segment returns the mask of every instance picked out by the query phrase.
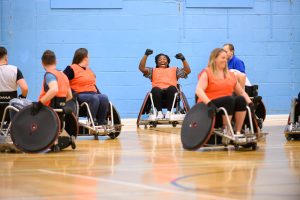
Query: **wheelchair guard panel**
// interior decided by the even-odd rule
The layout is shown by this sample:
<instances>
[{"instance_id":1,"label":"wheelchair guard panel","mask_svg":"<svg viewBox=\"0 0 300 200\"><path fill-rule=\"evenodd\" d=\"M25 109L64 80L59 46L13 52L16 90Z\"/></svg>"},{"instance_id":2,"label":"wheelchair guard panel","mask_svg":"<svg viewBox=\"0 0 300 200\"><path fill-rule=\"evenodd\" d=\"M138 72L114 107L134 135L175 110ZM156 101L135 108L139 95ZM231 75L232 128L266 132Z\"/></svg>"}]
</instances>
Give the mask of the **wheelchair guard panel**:
<instances>
[{"instance_id":1,"label":"wheelchair guard panel","mask_svg":"<svg viewBox=\"0 0 300 200\"><path fill-rule=\"evenodd\" d=\"M186 115L181 128L181 141L183 145L183 148L189 150L195 150L199 148L205 144L209 139L212 133L214 128L215 118L210 118L208 114L208 108L204 103L201 103L194 105L191 109Z\"/></svg>"},{"instance_id":2,"label":"wheelchair guard panel","mask_svg":"<svg viewBox=\"0 0 300 200\"><path fill-rule=\"evenodd\" d=\"M17 148L24 152L30 153L34 153L41 152L51 147L57 138L59 134L60 130L60 121L58 116L56 112L49 107L43 106L40 110L35 116L31 114L32 105L29 105L17 113L14 118L11 125L11 137L13 142Z\"/></svg>"}]
</instances>

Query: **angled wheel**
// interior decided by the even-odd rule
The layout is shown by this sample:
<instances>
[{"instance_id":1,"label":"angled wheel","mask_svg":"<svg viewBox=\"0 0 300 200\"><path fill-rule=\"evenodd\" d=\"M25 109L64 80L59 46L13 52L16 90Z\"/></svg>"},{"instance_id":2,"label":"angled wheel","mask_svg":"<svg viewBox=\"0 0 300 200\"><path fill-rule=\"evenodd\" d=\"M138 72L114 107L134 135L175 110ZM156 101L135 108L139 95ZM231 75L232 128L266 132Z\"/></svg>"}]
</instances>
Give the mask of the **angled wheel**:
<instances>
[{"instance_id":1,"label":"angled wheel","mask_svg":"<svg viewBox=\"0 0 300 200\"><path fill-rule=\"evenodd\" d=\"M199 103L192 107L190 111L186 115L181 128L181 141L183 145L183 149L184 148L188 150L195 150L206 144L207 142L210 138L212 134L215 121L215 118L210 118L208 113L209 109L204 103Z\"/></svg>"},{"instance_id":2,"label":"angled wheel","mask_svg":"<svg viewBox=\"0 0 300 200\"><path fill-rule=\"evenodd\" d=\"M292 137L288 135L287 134L286 139L287 141L291 141L292 139Z\"/></svg>"},{"instance_id":3,"label":"angled wheel","mask_svg":"<svg viewBox=\"0 0 300 200\"><path fill-rule=\"evenodd\" d=\"M114 126L114 131L108 134L108 136L112 139L114 139L120 135L122 127L121 124L121 120L120 116L118 112L114 106L112 106L112 110L113 112L112 114L110 108L107 116L107 117L109 121L112 121L112 115L113 117L113 124L115 124L111 126Z\"/></svg>"},{"instance_id":4,"label":"angled wheel","mask_svg":"<svg viewBox=\"0 0 300 200\"><path fill-rule=\"evenodd\" d=\"M177 126L177 122L172 122L172 126L175 127Z\"/></svg>"},{"instance_id":5,"label":"angled wheel","mask_svg":"<svg viewBox=\"0 0 300 200\"><path fill-rule=\"evenodd\" d=\"M252 145L252 149L253 151L257 149L257 143L253 143Z\"/></svg>"},{"instance_id":6,"label":"angled wheel","mask_svg":"<svg viewBox=\"0 0 300 200\"><path fill-rule=\"evenodd\" d=\"M17 148L24 152L30 153L34 153L41 152L51 147L58 136L60 129L60 121L55 111L47 106L43 106L37 114L33 115L31 114L32 106L33 105L29 105L18 112L14 117L11 126L11 137L13 142Z\"/></svg>"},{"instance_id":7,"label":"angled wheel","mask_svg":"<svg viewBox=\"0 0 300 200\"><path fill-rule=\"evenodd\" d=\"M152 127L155 128L157 127L157 121L153 121L155 122L152 122Z\"/></svg>"}]
</instances>

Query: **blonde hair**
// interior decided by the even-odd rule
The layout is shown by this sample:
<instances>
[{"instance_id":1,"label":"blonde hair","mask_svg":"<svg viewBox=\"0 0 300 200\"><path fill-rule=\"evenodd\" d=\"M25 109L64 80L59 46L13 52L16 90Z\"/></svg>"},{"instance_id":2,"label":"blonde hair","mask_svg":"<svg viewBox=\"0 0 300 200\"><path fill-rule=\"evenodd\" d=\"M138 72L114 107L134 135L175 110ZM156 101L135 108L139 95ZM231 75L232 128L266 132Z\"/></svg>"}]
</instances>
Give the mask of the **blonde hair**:
<instances>
[{"instance_id":1,"label":"blonde hair","mask_svg":"<svg viewBox=\"0 0 300 200\"><path fill-rule=\"evenodd\" d=\"M215 48L211 53L209 58L208 67L209 68L211 69L214 75L215 75L216 70L217 72L215 61L218 56L223 52L227 53L226 52L224 49L220 48ZM228 71L228 66L226 62L226 66L223 71L225 76L226 77L227 77Z\"/></svg>"}]
</instances>

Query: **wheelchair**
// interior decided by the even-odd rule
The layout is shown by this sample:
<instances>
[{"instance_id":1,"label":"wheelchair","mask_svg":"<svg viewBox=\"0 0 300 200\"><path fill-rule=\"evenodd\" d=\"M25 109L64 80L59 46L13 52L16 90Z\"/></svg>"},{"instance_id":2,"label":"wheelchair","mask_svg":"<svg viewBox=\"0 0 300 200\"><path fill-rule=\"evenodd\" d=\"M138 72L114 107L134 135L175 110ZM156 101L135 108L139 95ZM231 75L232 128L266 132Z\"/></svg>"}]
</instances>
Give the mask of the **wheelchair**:
<instances>
[{"instance_id":1,"label":"wheelchair","mask_svg":"<svg viewBox=\"0 0 300 200\"><path fill-rule=\"evenodd\" d=\"M2 134L0 143L1 151L6 152L14 152L19 151L27 153L35 153L52 151L57 152L70 146L74 149L76 148L75 140L77 136L79 128L74 114L66 109L53 109L48 106L43 106L36 115L32 115L32 104L31 104L23 108L19 109L14 106L7 105L3 114L1 125L1 132ZM3 122L7 115L8 109L10 109L16 112L11 121L4 123Z\"/></svg>"},{"instance_id":2,"label":"wheelchair","mask_svg":"<svg viewBox=\"0 0 300 200\"><path fill-rule=\"evenodd\" d=\"M149 127L148 126L156 128L158 124L172 124L173 128L177 126L177 124L182 124L184 118L186 114L190 109L187 99L185 95L181 90L179 85L177 85L178 91L174 96L171 112L170 117L170 119L157 119L156 117L157 115L157 111L154 105L152 94L151 92L148 92L145 97L136 122L138 129L140 125L144 125L145 128ZM167 104L166 100L163 100L162 104L162 108L167 108Z\"/></svg>"},{"instance_id":3,"label":"wheelchair","mask_svg":"<svg viewBox=\"0 0 300 200\"><path fill-rule=\"evenodd\" d=\"M247 114L244 123L243 128L243 132L242 136L235 136L232 126L232 122L229 121L228 115L226 109L222 107L218 108L216 116L215 115L212 119L209 115L209 110L208 106L203 103L199 103L193 106L186 116L182 125L181 132L181 140L184 149L190 150L194 150L198 149L202 147L207 147L226 146L233 145L237 151L240 147L247 148L252 148L252 150L256 150L260 130L254 116L251 112L249 107L247 105ZM223 112L226 117L229 129L225 131L222 127L222 121L221 112Z\"/></svg>"},{"instance_id":4,"label":"wheelchair","mask_svg":"<svg viewBox=\"0 0 300 200\"><path fill-rule=\"evenodd\" d=\"M294 140L299 140L300 138L300 104L299 102L300 100L296 98L293 98L291 102L291 107L287 124L284 131L285 136L287 141Z\"/></svg>"},{"instance_id":5,"label":"wheelchair","mask_svg":"<svg viewBox=\"0 0 300 200\"><path fill-rule=\"evenodd\" d=\"M75 98L68 102L67 101L67 105L72 108L73 111L75 111L77 122L78 120L79 126L79 136L86 136L93 135L95 140L98 140L98 136L109 136L109 138L114 139L118 137L120 135L122 127L121 120L120 116L118 112L111 102L109 102L109 107L108 112L106 118L107 124L105 125L95 125L89 106L87 102L82 102L80 103L74 94Z\"/></svg>"}]
</instances>

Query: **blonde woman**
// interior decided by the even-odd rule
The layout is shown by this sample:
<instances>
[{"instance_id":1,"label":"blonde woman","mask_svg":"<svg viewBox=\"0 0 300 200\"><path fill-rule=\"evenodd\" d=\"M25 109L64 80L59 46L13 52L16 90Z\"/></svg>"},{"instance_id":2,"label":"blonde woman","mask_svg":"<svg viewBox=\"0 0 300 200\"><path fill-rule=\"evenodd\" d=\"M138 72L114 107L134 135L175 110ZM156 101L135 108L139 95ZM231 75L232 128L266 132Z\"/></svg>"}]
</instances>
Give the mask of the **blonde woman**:
<instances>
[{"instance_id":1,"label":"blonde woman","mask_svg":"<svg viewBox=\"0 0 300 200\"><path fill-rule=\"evenodd\" d=\"M253 108L253 104L249 97L241 87L236 78L233 72L229 72L227 64L227 56L226 51L221 48L216 48L211 52L209 60L208 65L199 75L199 78L196 90L196 94L198 97L198 102L202 102L208 105L211 109L210 108L212 116L218 107L223 107L227 110L230 121L234 113L235 121L235 129L236 135L240 134L245 117L246 113L246 105L248 104L252 110ZM226 119L223 112L222 118L223 120L223 127L225 128L227 125ZM237 96L232 96L234 92Z\"/></svg>"}]
</instances>

